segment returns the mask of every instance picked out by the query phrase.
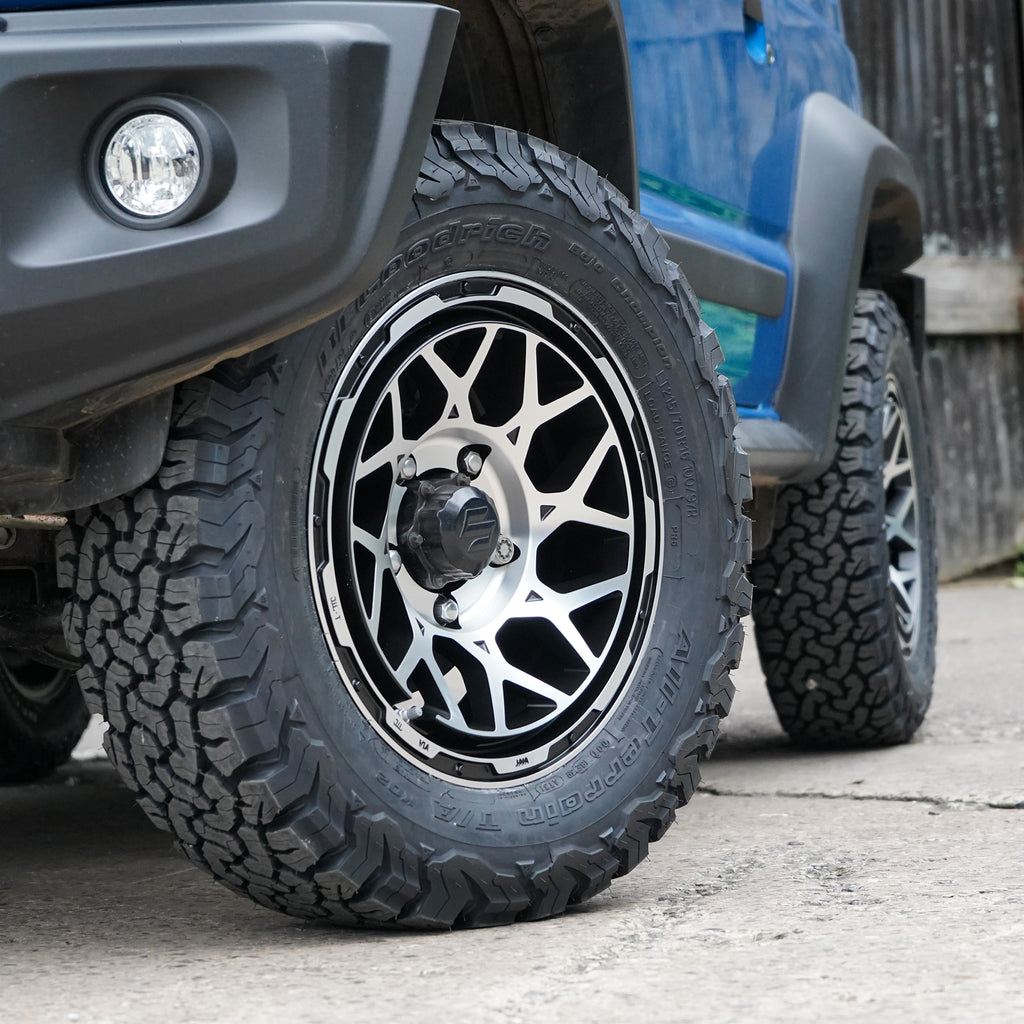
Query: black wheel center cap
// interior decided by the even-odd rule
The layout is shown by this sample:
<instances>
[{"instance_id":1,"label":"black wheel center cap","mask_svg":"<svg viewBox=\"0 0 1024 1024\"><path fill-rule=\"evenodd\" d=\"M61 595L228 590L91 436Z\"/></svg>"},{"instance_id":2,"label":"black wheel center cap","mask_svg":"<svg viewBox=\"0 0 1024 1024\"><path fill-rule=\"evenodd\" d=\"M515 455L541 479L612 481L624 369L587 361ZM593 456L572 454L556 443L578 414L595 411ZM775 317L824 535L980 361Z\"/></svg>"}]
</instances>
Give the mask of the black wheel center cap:
<instances>
[{"instance_id":1,"label":"black wheel center cap","mask_svg":"<svg viewBox=\"0 0 1024 1024\"><path fill-rule=\"evenodd\" d=\"M469 478L462 474L441 474L414 479L408 485L398 513L398 548L404 564L417 583L429 590L439 592L454 584L478 576L492 560L501 532L499 517L492 501L486 493L469 483Z\"/></svg>"}]
</instances>

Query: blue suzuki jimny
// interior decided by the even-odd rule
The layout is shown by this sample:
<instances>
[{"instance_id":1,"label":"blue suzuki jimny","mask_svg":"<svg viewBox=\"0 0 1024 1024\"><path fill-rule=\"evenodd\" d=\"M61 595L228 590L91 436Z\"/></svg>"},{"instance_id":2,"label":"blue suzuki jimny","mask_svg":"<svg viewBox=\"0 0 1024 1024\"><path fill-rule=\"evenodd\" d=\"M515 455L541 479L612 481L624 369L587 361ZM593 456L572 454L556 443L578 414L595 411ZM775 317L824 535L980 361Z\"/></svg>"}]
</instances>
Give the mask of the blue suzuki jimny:
<instances>
[{"instance_id":1,"label":"blue suzuki jimny","mask_svg":"<svg viewBox=\"0 0 1024 1024\"><path fill-rule=\"evenodd\" d=\"M928 708L933 669L936 567L930 472L915 362L921 350L923 290L905 270L922 251L918 190L906 157L858 115L858 80L835 0L289 0L117 4L6 0L0 39L0 778L18 782L65 761L91 710L106 719L108 755L149 816L223 883L268 906L300 916L433 927L490 924L557 914L636 866L692 793L730 705L747 609L779 719L795 741L810 745L891 744L909 739Z\"/></svg>"}]
</instances>

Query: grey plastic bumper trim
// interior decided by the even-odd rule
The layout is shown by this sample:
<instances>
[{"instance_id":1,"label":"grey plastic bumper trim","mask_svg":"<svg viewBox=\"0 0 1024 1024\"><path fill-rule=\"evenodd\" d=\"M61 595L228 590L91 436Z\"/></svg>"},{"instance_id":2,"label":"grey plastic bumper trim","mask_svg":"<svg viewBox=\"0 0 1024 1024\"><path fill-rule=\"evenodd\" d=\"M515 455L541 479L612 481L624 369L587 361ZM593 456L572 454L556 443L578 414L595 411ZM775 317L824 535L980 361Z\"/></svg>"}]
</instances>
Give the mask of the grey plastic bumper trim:
<instances>
[{"instance_id":1,"label":"grey plastic bumper trim","mask_svg":"<svg viewBox=\"0 0 1024 1024\"><path fill-rule=\"evenodd\" d=\"M449 59L458 14L431 2L285 1L281 2L166 4L10 14L0 44L0 225L0 419L61 426L133 401L226 357L276 339L350 301L381 272L405 216ZM214 111L229 131L236 157L235 180L219 205L184 224L143 232L113 221L94 200L86 183L84 150L107 113L131 98L156 93L191 98Z\"/></svg>"}]
</instances>

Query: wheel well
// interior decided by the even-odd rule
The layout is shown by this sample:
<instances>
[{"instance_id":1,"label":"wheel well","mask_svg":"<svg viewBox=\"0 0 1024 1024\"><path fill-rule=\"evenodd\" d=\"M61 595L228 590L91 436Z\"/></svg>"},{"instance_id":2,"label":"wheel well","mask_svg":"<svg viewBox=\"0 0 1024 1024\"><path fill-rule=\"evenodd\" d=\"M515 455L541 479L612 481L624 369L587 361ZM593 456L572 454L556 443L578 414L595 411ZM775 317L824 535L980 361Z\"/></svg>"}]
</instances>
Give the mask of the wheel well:
<instances>
[{"instance_id":1,"label":"wheel well","mask_svg":"<svg viewBox=\"0 0 1024 1024\"><path fill-rule=\"evenodd\" d=\"M635 208L638 194L632 102L627 49L618 0L471 0L454 0L451 5L460 11L461 19L438 110L439 117L499 124L532 133L587 161L629 197Z\"/></svg>"},{"instance_id":2,"label":"wheel well","mask_svg":"<svg viewBox=\"0 0 1024 1024\"><path fill-rule=\"evenodd\" d=\"M925 296L923 280L906 272L906 268L922 255L923 245L922 220L919 200L915 192L904 183L888 179L879 182L874 190L866 233L860 283L862 287L872 287L885 291L895 303L908 331L915 362L919 372L922 367L925 347Z\"/></svg>"},{"instance_id":3,"label":"wheel well","mask_svg":"<svg viewBox=\"0 0 1024 1024\"><path fill-rule=\"evenodd\" d=\"M878 181L871 199L871 208L867 229L861 277L870 279L901 272L922 254L922 219L918 199L913 190L904 182L889 179Z\"/></svg>"}]
</instances>

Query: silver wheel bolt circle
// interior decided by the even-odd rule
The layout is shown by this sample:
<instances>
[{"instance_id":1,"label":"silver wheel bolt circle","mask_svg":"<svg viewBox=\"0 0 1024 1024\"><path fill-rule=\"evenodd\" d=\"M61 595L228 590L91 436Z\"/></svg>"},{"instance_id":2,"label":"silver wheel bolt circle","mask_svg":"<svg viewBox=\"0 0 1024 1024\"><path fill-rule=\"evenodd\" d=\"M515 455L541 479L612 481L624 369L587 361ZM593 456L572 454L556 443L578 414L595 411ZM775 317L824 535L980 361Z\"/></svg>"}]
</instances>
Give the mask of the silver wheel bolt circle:
<instances>
[{"instance_id":1,"label":"silver wheel bolt circle","mask_svg":"<svg viewBox=\"0 0 1024 1024\"><path fill-rule=\"evenodd\" d=\"M414 479L417 474L417 464L415 458L411 455L405 457L400 464L399 469L400 478L407 481Z\"/></svg>"},{"instance_id":2,"label":"silver wheel bolt circle","mask_svg":"<svg viewBox=\"0 0 1024 1024\"><path fill-rule=\"evenodd\" d=\"M483 457L476 451L470 450L460 457L459 463L461 471L471 477L477 477L483 468Z\"/></svg>"},{"instance_id":3,"label":"silver wheel bolt circle","mask_svg":"<svg viewBox=\"0 0 1024 1024\"><path fill-rule=\"evenodd\" d=\"M439 597L436 601L434 607L434 614L438 622L444 625L450 625L456 622L459 616L459 607L457 601L453 598Z\"/></svg>"}]
</instances>

